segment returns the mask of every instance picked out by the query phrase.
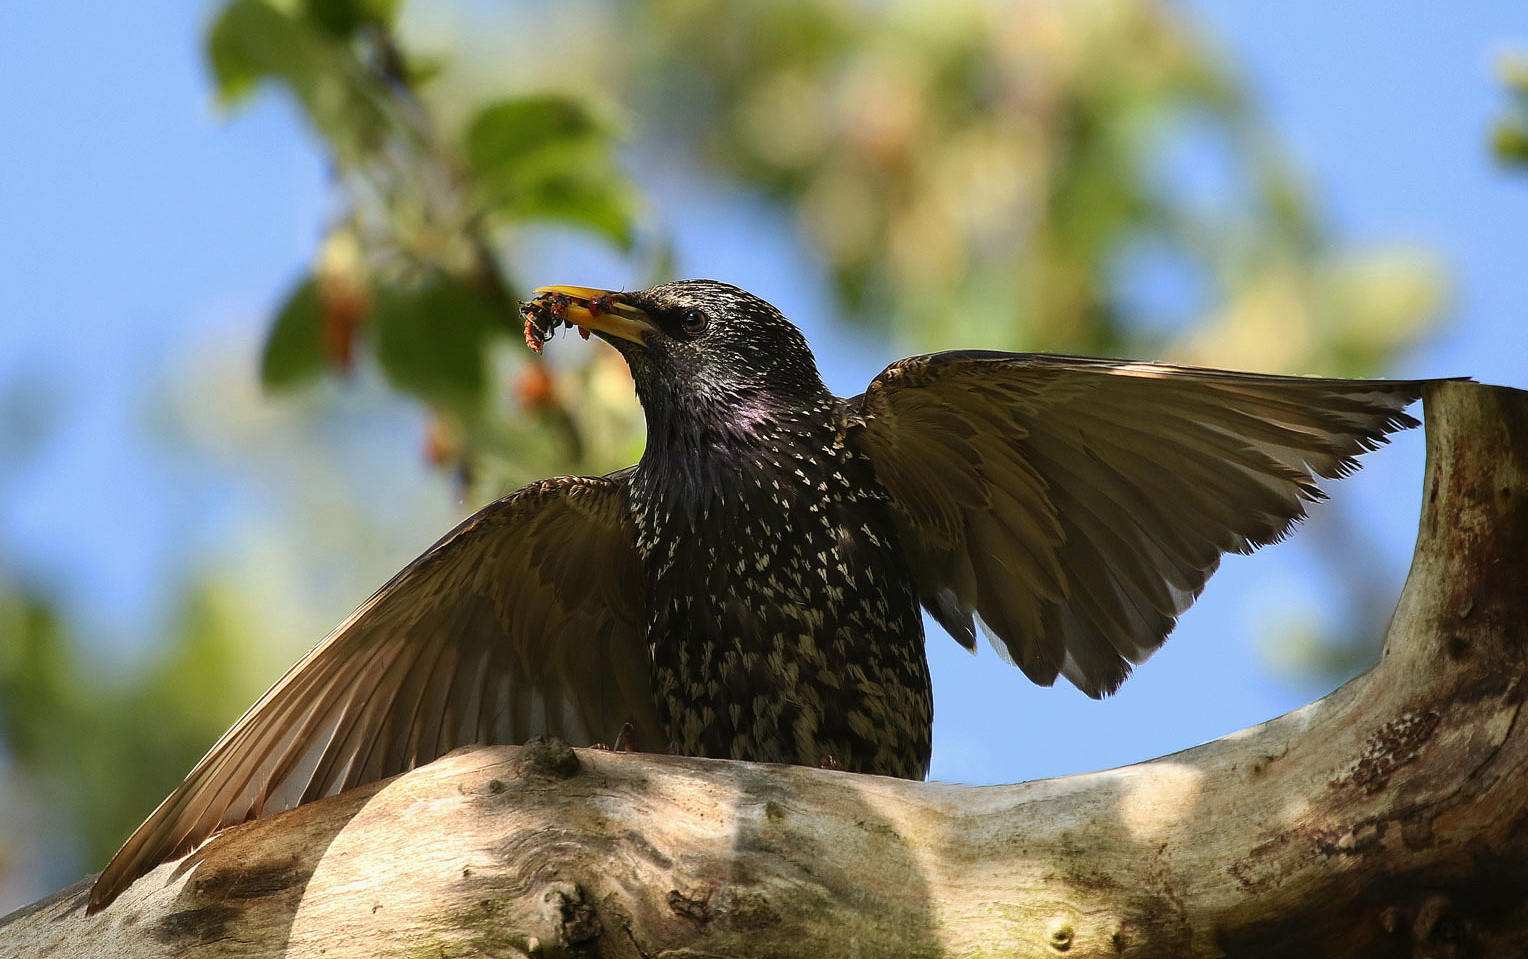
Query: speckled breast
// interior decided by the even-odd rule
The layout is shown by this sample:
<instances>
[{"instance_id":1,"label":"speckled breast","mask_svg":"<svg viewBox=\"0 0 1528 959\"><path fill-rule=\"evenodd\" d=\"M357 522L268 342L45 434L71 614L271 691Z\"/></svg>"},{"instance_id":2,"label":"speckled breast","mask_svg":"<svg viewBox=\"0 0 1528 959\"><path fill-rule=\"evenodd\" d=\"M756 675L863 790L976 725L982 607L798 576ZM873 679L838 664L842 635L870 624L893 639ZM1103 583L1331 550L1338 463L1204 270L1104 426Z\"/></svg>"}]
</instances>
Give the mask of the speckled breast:
<instances>
[{"instance_id":1,"label":"speckled breast","mask_svg":"<svg viewBox=\"0 0 1528 959\"><path fill-rule=\"evenodd\" d=\"M723 469L676 469L669 463L655 475L688 477L682 488L656 488L635 477L638 541L650 587L649 637L656 697L673 749L688 755L813 765L910 778L925 776L931 750L932 696L915 593L899 547L884 493L866 461L831 434L816 442L779 443L751 453L750 461Z\"/></svg>"}]
</instances>

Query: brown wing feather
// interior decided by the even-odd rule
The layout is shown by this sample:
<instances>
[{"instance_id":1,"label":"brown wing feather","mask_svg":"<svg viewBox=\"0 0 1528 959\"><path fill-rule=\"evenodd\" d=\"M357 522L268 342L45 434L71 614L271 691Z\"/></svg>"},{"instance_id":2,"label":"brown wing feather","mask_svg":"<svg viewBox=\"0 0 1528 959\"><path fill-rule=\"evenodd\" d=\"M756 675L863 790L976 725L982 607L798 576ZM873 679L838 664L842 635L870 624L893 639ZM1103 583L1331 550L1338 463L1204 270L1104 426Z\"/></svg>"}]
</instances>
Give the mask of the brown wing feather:
<instances>
[{"instance_id":1,"label":"brown wing feather","mask_svg":"<svg viewBox=\"0 0 1528 959\"><path fill-rule=\"evenodd\" d=\"M406 771L462 745L522 742L535 734L555 735L577 746L615 738L624 722L635 724L639 742L655 748L664 741L650 687L637 559L623 507L624 474L603 478L562 477L530 485L478 511L393 578L264 694L216 744L113 858L92 889L89 910L101 910L132 882L160 863L184 854L219 829Z\"/></svg>"},{"instance_id":2,"label":"brown wing feather","mask_svg":"<svg viewBox=\"0 0 1528 959\"><path fill-rule=\"evenodd\" d=\"M1421 381L1355 381L1262 375L1084 357L973 352L915 356L886 368L863 395L845 402L846 414L895 506L901 536L924 607L964 645L973 649L979 624L997 650L1038 683L1049 685L1061 674L1091 696L1107 694L1164 641L1179 615L1194 601L1224 552L1245 552L1283 537L1321 493L1314 476L1338 477L1356 468L1355 456L1384 442L1385 434L1417 424L1403 409L1421 394Z\"/></svg>"}]
</instances>

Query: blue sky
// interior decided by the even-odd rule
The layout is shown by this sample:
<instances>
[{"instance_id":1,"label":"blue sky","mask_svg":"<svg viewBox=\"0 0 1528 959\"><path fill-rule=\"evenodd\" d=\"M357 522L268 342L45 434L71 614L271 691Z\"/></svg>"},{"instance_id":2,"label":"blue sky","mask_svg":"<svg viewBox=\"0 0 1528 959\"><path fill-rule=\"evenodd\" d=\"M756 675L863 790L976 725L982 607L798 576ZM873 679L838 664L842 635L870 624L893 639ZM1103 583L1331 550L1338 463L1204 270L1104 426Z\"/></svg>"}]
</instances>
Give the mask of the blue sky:
<instances>
[{"instance_id":1,"label":"blue sky","mask_svg":"<svg viewBox=\"0 0 1528 959\"><path fill-rule=\"evenodd\" d=\"M327 204L322 163L290 111L268 96L226 123L214 112L198 52L204 5L163 0L121 5L65 1L15 6L0 37L0 259L7 282L0 303L0 400L20 383L45 382L40 414L51 428L31 456L0 467L0 565L67 598L109 665L114 644L142 642L163 624L168 583L228 524L273 507L240 475L237 457L211 464L176 461L150 426L157 388L185 375L193 345L217 343L248 359L226 375L253 380L257 338L267 310L312 254ZM1199 1L1188 5L1229 53L1311 181L1338 242L1413 242L1440 252L1453 274L1454 296L1448 326L1396 374L1467 374L1488 382L1528 386L1528 174L1499 171L1485 151L1489 127L1505 100L1492 75L1493 58L1514 43L1528 50L1528 9L1519 4L1293 0L1277 4ZM1256 643L1260 625L1288 602L1322 599L1298 574L1310 557L1297 541L1227 564L1167 647L1110 701L1096 704L1070 689L1037 690L987 652L974 659L937 634L929 642L938 686L935 776L968 781L1008 781L1114 765L1173 751L1276 715L1320 693L1269 680ZM891 358L828 331L824 283L803 264L784 227L763 207L727 197L684 195L684 178L649 183L664 222L676 231L683 272L725 278L768 296L808 328L835 389L852 394ZM1334 489L1376 521L1385 554L1352 561L1378 567L1398 590L1410 549L1421 477L1421 437L1417 433L1372 456L1364 473ZM365 438L403 461L396 490L446 489L412 459L418 414L397 401L383 404ZM549 283L601 276L612 286L633 278L578 244L550 242L535 255ZM193 403L220 404L218 377L190 377ZM422 529L418 540L392 543L385 561L400 566L434 536ZM325 598L337 622L369 586Z\"/></svg>"}]
</instances>

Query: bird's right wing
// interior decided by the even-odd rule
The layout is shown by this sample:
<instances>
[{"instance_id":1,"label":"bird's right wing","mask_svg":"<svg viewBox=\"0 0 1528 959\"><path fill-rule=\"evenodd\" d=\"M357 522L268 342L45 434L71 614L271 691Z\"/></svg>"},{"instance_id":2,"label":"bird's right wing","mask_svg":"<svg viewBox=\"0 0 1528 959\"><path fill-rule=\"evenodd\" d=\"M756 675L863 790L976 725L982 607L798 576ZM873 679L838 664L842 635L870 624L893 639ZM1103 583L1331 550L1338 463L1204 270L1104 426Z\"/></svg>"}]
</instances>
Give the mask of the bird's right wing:
<instances>
[{"instance_id":1,"label":"bird's right wing","mask_svg":"<svg viewBox=\"0 0 1528 959\"><path fill-rule=\"evenodd\" d=\"M635 725L638 742L653 750L664 742L651 689L644 637L639 564L623 505L625 477L560 477L529 485L474 514L394 577L290 670L243 715L117 853L93 886L88 910L98 911L154 866L185 853L219 829L406 771L464 745L517 743L537 734L554 735L576 745L613 740L627 721Z\"/></svg>"}]
</instances>

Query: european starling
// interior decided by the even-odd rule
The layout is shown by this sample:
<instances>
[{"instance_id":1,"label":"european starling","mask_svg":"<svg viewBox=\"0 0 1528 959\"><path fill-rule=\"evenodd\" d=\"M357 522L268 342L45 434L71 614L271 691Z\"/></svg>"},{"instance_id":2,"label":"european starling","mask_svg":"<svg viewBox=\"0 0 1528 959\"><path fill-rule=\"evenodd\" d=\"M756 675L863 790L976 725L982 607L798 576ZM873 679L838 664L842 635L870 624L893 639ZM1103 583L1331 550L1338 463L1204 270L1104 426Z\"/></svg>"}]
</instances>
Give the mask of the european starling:
<instances>
[{"instance_id":1,"label":"european starling","mask_svg":"<svg viewBox=\"0 0 1528 959\"><path fill-rule=\"evenodd\" d=\"M95 883L88 909L96 912L155 865L183 854L219 829L405 771L468 743L518 743L541 733L578 745L612 741L628 723L640 748L690 755L812 765L909 778L923 778L930 760L932 703L919 606L973 652L979 624L999 654L1043 686L1062 676L1092 697L1106 695L1159 646L1225 554L1278 541L1321 493L1314 476L1340 477L1389 432L1416 424L1404 411L1424 383L1297 378L1073 356L960 351L913 357L889 365L860 396L841 400L825 388L803 335L770 304L729 284L693 279L626 294L572 287L543 288L526 308L527 338L536 348L562 324L594 332L626 357L646 416L648 445L638 465L603 477L556 477L524 487L477 512L395 576L257 701L126 843Z\"/></svg>"}]
</instances>

